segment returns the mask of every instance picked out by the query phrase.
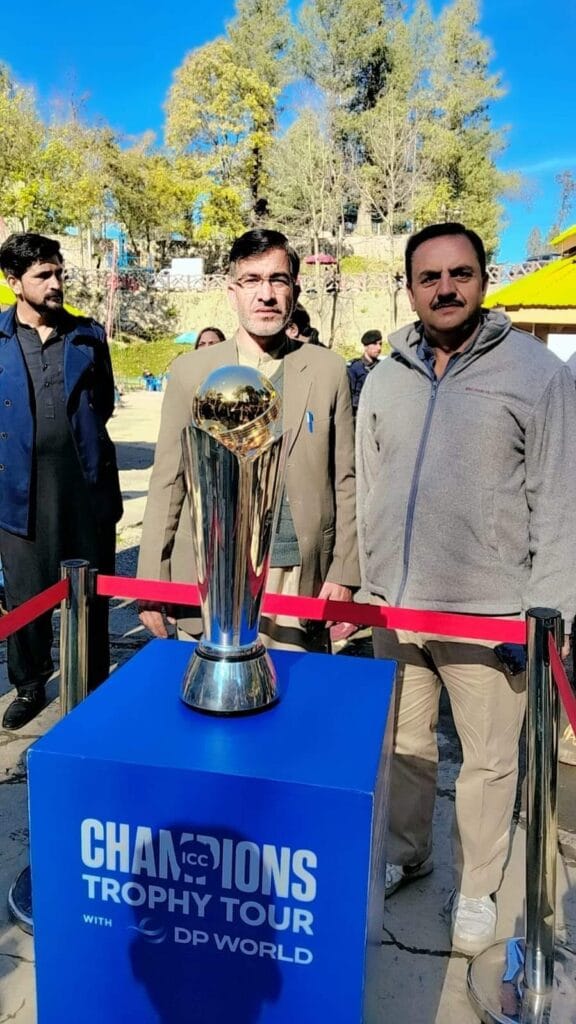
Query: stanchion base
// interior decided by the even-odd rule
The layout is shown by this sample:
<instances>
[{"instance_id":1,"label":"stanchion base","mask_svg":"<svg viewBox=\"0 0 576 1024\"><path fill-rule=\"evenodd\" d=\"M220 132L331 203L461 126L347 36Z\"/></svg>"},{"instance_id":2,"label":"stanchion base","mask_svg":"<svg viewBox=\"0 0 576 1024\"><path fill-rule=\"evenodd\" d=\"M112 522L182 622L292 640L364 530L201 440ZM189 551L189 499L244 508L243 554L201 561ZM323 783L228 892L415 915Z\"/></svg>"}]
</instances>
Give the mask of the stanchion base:
<instances>
[{"instance_id":1,"label":"stanchion base","mask_svg":"<svg viewBox=\"0 0 576 1024\"><path fill-rule=\"evenodd\" d=\"M576 954L561 946L556 948L554 982L551 994L538 995L525 988L520 997L514 984L501 981L506 969L506 953L507 939L494 944L475 957L469 965L467 977L468 996L482 1024L576 1024Z\"/></svg>"},{"instance_id":2,"label":"stanchion base","mask_svg":"<svg viewBox=\"0 0 576 1024\"><path fill-rule=\"evenodd\" d=\"M8 909L10 918L24 931L29 934L33 934L32 899L31 870L28 865L18 876L9 889L8 898Z\"/></svg>"}]
</instances>

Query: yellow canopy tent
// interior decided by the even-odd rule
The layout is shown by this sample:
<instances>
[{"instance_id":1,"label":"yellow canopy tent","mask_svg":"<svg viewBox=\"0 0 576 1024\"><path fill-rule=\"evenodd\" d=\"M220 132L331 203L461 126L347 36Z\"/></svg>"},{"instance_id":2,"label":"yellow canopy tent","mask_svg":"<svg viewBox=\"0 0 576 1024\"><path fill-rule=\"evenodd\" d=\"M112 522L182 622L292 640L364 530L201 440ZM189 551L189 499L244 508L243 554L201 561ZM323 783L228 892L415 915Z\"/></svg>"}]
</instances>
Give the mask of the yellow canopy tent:
<instances>
[{"instance_id":1,"label":"yellow canopy tent","mask_svg":"<svg viewBox=\"0 0 576 1024\"><path fill-rule=\"evenodd\" d=\"M0 306L11 305L14 301L14 294L6 283L2 275L0 273Z\"/></svg>"},{"instance_id":2,"label":"yellow canopy tent","mask_svg":"<svg viewBox=\"0 0 576 1024\"><path fill-rule=\"evenodd\" d=\"M559 333L573 335L576 324L576 224L554 238L551 243L559 253L560 258L488 294L483 305L488 308L499 307L505 309L514 324L535 333L541 340L547 341L549 335Z\"/></svg>"}]
</instances>

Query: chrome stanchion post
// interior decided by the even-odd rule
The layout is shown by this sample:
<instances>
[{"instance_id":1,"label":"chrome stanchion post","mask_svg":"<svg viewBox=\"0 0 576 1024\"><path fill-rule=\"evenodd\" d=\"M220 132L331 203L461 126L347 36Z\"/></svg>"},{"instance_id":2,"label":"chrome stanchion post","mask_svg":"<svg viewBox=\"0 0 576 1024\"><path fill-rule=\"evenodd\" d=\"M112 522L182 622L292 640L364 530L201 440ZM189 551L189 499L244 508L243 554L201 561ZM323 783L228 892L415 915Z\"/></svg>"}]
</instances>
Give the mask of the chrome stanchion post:
<instances>
[{"instance_id":1,"label":"chrome stanchion post","mask_svg":"<svg viewBox=\"0 0 576 1024\"><path fill-rule=\"evenodd\" d=\"M69 580L69 595L62 603L60 642L60 673L61 679L60 694L61 714L65 715L87 696L88 688L88 629L89 561L74 559L61 562L61 578Z\"/></svg>"},{"instance_id":2,"label":"chrome stanchion post","mask_svg":"<svg viewBox=\"0 0 576 1024\"><path fill-rule=\"evenodd\" d=\"M557 769L559 718L559 700L550 665L549 650L550 636L561 649L562 622L560 613L546 609L533 609L527 613L527 805L526 874L526 922L525 981L527 988L540 995L551 991L554 975L555 908L557 848Z\"/></svg>"},{"instance_id":3,"label":"chrome stanchion post","mask_svg":"<svg viewBox=\"0 0 576 1024\"><path fill-rule=\"evenodd\" d=\"M92 580L89 562L80 558L61 562L61 578L69 580L69 591L61 606L60 651L60 708L63 717L88 695L88 630L89 600L92 595ZM32 896L31 873L29 865L22 870L8 891L8 914L20 928L29 934L33 934Z\"/></svg>"},{"instance_id":4,"label":"chrome stanchion post","mask_svg":"<svg viewBox=\"0 0 576 1024\"><path fill-rule=\"evenodd\" d=\"M562 621L559 611L536 607L527 612L527 799L526 880L526 939L500 940L473 958L468 970L467 982L470 999L480 1020L487 1024L573 1024L576 1001L576 955L565 947L555 946L555 907L557 840L557 768L559 717L559 701L550 665L549 648L550 636L560 648L562 632Z\"/></svg>"}]
</instances>

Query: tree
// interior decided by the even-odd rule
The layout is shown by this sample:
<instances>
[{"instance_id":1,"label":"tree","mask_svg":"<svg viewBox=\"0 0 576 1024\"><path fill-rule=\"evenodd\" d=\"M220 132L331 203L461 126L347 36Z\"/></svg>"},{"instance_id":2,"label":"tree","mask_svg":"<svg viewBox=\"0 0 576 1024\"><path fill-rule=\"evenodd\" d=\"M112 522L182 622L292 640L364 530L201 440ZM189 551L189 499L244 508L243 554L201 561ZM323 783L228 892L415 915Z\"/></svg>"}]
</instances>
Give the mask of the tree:
<instances>
[{"instance_id":1,"label":"tree","mask_svg":"<svg viewBox=\"0 0 576 1024\"><path fill-rule=\"evenodd\" d=\"M88 229L103 203L102 154L106 131L84 126L74 110L65 121L53 121L48 127L42 123L36 112L33 94L13 84L6 69L0 68L0 121L2 128L0 139L0 177L1 213L18 220L22 229L60 231L71 225Z\"/></svg>"},{"instance_id":2,"label":"tree","mask_svg":"<svg viewBox=\"0 0 576 1024\"><path fill-rule=\"evenodd\" d=\"M540 227L534 226L529 234L526 245L526 254L528 258L534 258L541 255L545 250L545 243Z\"/></svg>"},{"instance_id":3,"label":"tree","mask_svg":"<svg viewBox=\"0 0 576 1024\"><path fill-rule=\"evenodd\" d=\"M216 184L237 190L245 201L247 217L258 216L262 184L262 169L266 152L272 142L270 115L276 100L276 91L255 72L237 63L232 45L223 39L219 39L190 53L176 72L166 105L166 141L178 153L192 153L202 169Z\"/></svg>"},{"instance_id":4,"label":"tree","mask_svg":"<svg viewBox=\"0 0 576 1024\"><path fill-rule=\"evenodd\" d=\"M366 112L361 122L361 136L364 158L355 176L360 196L378 216L389 239L405 230L407 222L412 220L420 184L425 174L425 165L421 147L422 126L418 119L417 113L407 98L391 84L372 111Z\"/></svg>"},{"instance_id":5,"label":"tree","mask_svg":"<svg viewBox=\"0 0 576 1024\"><path fill-rule=\"evenodd\" d=\"M108 186L117 217L128 233L133 248L139 253L143 242L146 250L150 254L154 243L167 240L173 232L186 232L201 188L201 175L195 168L194 163L184 156L170 160L164 155L152 149L154 138L151 133L147 133L129 149L123 149L110 139L106 158Z\"/></svg>"},{"instance_id":6,"label":"tree","mask_svg":"<svg viewBox=\"0 0 576 1024\"><path fill-rule=\"evenodd\" d=\"M342 122L350 126L345 117L347 113L358 113L373 108L382 92L389 68L389 25L400 13L402 5L394 0L386 3L381 0L305 0L299 15L300 37L295 51L299 70L326 95L329 109L338 111L343 115Z\"/></svg>"},{"instance_id":7,"label":"tree","mask_svg":"<svg viewBox=\"0 0 576 1024\"><path fill-rule=\"evenodd\" d=\"M268 110L261 112L259 137L255 138L252 151L249 189L251 197L251 220L254 225L268 216L267 193L266 154L277 127L279 110L278 99L291 74L289 60L294 38L293 31L285 0L237 0L235 18L227 25L227 33L236 65L254 72L269 87Z\"/></svg>"},{"instance_id":8,"label":"tree","mask_svg":"<svg viewBox=\"0 0 576 1024\"><path fill-rule=\"evenodd\" d=\"M208 179L198 199L194 212L194 238L205 247L228 245L233 239L245 230L245 220L241 197L235 188L224 185L219 185Z\"/></svg>"},{"instance_id":9,"label":"tree","mask_svg":"<svg viewBox=\"0 0 576 1024\"><path fill-rule=\"evenodd\" d=\"M503 94L499 76L489 73L490 48L479 32L477 0L456 0L441 13L430 67L428 100L420 104L423 110L423 152L428 170L415 209L415 219L421 223L460 219L481 233L490 254L497 248L501 214L500 195L515 184L513 177L497 170L494 159L504 146L503 134L491 126L488 104Z\"/></svg>"},{"instance_id":10,"label":"tree","mask_svg":"<svg viewBox=\"0 0 576 1024\"><path fill-rule=\"evenodd\" d=\"M105 201L106 183L104 169L106 148L109 143L110 132L85 126L73 112L67 121L51 123L46 131L40 160L41 180L35 213L52 231L61 231L70 226L90 230L96 220L101 219Z\"/></svg>"},{"instance_id":11,"label":"tree","mask_svg":"<svg viewBox=\"0 0 576 1024\"><path fill-rule=\"evenodd\" d=\"M34 95L31 90L22 88L14 82L7 67L0 63L0 216L17 218L22 229L27 228L37 200L40 184L38 172L44 129L36 111Z\"/></svg>"},{"instance_id":12,"label":"tree","mask_svg":"<svg viewBox=\"0 0 576 1024\"><path fill-rule=\"evenodd\" d=\"M313 254L318 255L324 236L332 236L338 252L340 241L340 228L347 191L347 179L342 156L333 145L325 124L317 112L306 108L278 142L272 154L270 165L270 208L273 219L281 230L287 232L292 238L309 239ZM337 287L326 293L319 263L316 260L316 302L319 314L322 320L327 299L331 310L328 343L332 345L337 295Z\"/></svg>"},{"instance_id":13,"label":"tree","mask_svg":"<svg viewBox=\"0 0 576 1024\"><path fill-rule=\"evenodd\" d=\"M286 0L237 0L235 18L227 25L227 36L233 50L235 60L239 66L245 66L257 74L260 79L268 84L274 96L277 96L290 77L289 58L294 40L294 35L287 7ZM270 114L276 114L273 107Z\"/></svg>"},{"instance_id":14,"label":"tree","mask_svg":"<svg viewBox=\"0 0 576 1024\"><path fill-rule=\"evenodd\" d=\"M576 192L576 182L572 170L565 170L555 177L555 181L560 187L560 197L558 209L555 220L550 230L548 237L553 239L566 226L571 215L574 199Z\"/></svg>"},{"instance_id":15,"label":"tree","mask_svg":"<svg viewBox=\"0 0 576 1024\"><path fill-rule=\"evenodd\" d=\"M345 194L345 174L343 160L333 146L321 117L313 109L304 109L276 145L270 161L270 202L271 214L277 223L292 236L309 238L313 253L319 253L321 240L326 235L337 235Z\"/></svg>"}]
</instances>

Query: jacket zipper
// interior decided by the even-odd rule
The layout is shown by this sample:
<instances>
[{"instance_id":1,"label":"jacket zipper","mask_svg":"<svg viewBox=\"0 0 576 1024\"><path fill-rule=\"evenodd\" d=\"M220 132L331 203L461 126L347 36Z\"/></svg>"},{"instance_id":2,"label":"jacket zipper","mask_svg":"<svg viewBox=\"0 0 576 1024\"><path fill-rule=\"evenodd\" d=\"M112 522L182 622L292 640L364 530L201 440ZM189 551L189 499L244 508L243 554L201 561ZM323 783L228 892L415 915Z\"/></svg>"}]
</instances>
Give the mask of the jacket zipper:
<instances>
[{"instance_id":1,"label":"jacket zipper","mask_svg":"<svg viewBox=\"0 0 576 1024\"><path fill-rule=\"evenodd\" d=\"M414 512L422 466L426 449L440 380L434 376L432 380L431 393L418 449L409 495L404 537L403 562L403 573L397 597L396 604L400 605L406 586L409 568L411 544L414 520Z\"/></svg>"}]
</instances>

